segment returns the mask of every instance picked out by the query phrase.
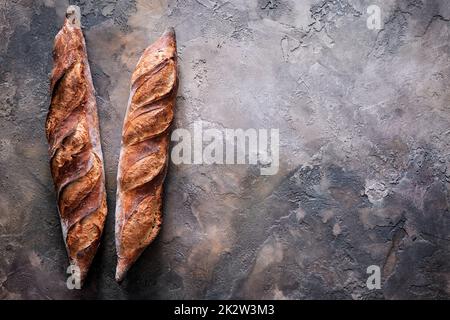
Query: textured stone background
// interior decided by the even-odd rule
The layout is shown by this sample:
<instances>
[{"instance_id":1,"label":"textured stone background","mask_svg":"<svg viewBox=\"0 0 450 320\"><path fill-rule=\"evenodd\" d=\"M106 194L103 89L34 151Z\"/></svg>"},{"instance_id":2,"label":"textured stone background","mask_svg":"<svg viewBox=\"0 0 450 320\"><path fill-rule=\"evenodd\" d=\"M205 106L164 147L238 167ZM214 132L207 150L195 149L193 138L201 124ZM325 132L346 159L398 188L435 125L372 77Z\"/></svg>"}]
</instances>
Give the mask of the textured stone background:
<instances>
[{"instance_id":1,"label":"textured stone background","mask_svg":"<svg viewBox=\"0 0 450 320\"><path fill-rule=\"evenodd\" d=\"M450 51L449 47L450 3L446 0L358 1L354 0L318 1L251 0L59 1L4 0L0 3L0 298L26 299L85 298L208 298L345 299L450 298L450 92ZM256 166L171 166L166 185L164 225L160 236L142 256L121 286L113 280L116 259L113 238L116 177L121 127L127 101L130 75L142 50L171 24L177 31L181 81L178 96L176 127L190 128L200 118L212 128L280 128L280 170L276 176L260 176ZM80 4L101 121L101 133L106 165L109 214L103 240L84 290L69 291L65 287L67 259L62 239L48 163L44 124L49 103L48 76L52 66L51 53L54 37L62 23L68 3ZM365 286L367 266L374 264L382 267L382 290L369 291ZM371 3L381 6L384 29L377 31L366 28L367 8Z\"/></svg>"}]
</instances>

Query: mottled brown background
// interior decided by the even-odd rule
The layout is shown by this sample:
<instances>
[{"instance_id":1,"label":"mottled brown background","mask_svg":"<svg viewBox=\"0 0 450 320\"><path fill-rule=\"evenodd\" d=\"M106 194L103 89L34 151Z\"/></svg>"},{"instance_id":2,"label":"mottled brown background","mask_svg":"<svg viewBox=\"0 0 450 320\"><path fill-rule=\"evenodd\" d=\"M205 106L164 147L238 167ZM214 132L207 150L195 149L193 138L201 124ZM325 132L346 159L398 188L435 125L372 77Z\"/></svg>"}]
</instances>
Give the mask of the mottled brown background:
<instances>
[{"instance_id":1,"label":"mottled brown background","mask_svg":"<svg viewBox=\"0 0 450 320\"><path fill-rule=\"evenodd\" d=\"M447 0L356 1L212 0L98 1L0 0L0 299L109 298L208 298L345 299L450 298L450 171L449 50L450 4ZM178 35L180 78L175 127L191 128L194 121L202 119L207 126L217 128L280 128L280 171L274 176L260 176L257 166L170 166L165 195L164 226L158 239L147 249L122 285L115 284L114 215L116 176L122 122L126 107L130 75L140 54L168 26L174 26ZM79 4L97 96L106 169L109 212L103 240L84 290L70 291L65 287L67 259L62 239L48 163L44 124L49 102L48 88L52 45L68 4ZM380 32L366 28L367 7L372 4L380 5L384 27ZM382 268L382 289L370 291L365 287L367 266L374 264Z\"/></svg>"}]
</instances>

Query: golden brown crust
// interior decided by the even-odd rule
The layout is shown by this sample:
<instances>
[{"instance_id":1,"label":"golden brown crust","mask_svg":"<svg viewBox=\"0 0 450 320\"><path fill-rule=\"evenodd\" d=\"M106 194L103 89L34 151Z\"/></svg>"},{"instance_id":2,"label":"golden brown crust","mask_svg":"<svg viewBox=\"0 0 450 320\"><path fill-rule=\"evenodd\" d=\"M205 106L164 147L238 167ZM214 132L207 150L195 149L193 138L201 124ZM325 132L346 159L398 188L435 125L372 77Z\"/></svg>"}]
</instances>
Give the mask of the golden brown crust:
<instances>
[{"instance_id":1,"label":"golden brown crust","mask_svg":"<svg viewBox=\"0 0 450 320\"><path fill-rule=\"evenodd\" d=\"M54 65L51 76L51 102L46 123L46 134L49 144L49 150L51 171L57 193L58 209L60 215L62 228L70 263L80 268L81 283L84 281L99 244L107 212L103 160L100 142L98 119L95 97L86 51L85 41L79 23L79 9L73 5L67 9L66 19L62 28L55 38L53 55L54 59Z\"/></svg>"},{"instance_id":2,"label":"golden brown crust","mask_svg":"<svg viewBox=\"0 0 450 320\"><path fill-rule=\"evenodd\" d=\"M118 257L118 264L116 270L116 280L121 281L130 267L158 233L162 222L162 197L163 183L167 169L169 142L169 132L172 121L178 81L177 74L176 41L173 29L169 29L154 43L146 49L140 59L132 76L130 97L122 133L122 145L119 163L116 211L116 245Z\"/></svg>"}]
</instances>

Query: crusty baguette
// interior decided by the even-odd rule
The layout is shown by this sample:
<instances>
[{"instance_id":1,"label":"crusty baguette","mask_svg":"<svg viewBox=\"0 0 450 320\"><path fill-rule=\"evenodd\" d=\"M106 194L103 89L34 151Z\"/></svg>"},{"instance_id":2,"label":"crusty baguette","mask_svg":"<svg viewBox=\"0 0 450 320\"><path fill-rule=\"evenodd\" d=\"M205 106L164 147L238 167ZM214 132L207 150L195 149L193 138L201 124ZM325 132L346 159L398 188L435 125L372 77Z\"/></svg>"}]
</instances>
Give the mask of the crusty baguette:
<instances>
[{"instance_id":1,"label":"crusty baguette","mask_svg":"<svg viewBox=\"0 0 450 320\"><path fill-rule=\"evenodd\" d=\"M170 126L172 122L178 81L177 76L177 65L175 33L173 29L168 29L158 40L147 48L142 55L131 78L131 84L130 97L124 122L122 134L122 143L119 162L116 211L116 220L115 231L118 260L116 271L116 280L121 281L128 270L144 250L153 240L159 232L162 221L162 197L163 183L167 169Z\"/></svg>"},{"instance_id":2,"label":"crusty baguette","mask_svg":"<svg viewBox=\"0 0 450 320\"><path fill-rule=\"evenodd\" d=\"M80 279L83 283L99 244L107 212L103 159L100 141L98 118L94 89L88 62L85 42L80 25L80 12L77 6L68 6L64 25L55 38L53 54L54 64L51 76L51 102L46 122L46 134L49 144L50 165L56 191L58 208L65 243L71 265L79 266L80 270Z\"/></svg>"}]
</instances>

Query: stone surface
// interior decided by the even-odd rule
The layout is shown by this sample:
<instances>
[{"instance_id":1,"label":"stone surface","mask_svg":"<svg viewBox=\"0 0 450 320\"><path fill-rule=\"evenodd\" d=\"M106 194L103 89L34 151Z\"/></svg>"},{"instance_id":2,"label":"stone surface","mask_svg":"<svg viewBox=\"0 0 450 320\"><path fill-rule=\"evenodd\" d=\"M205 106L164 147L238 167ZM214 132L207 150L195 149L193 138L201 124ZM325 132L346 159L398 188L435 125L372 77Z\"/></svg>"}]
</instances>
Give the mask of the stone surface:
<instances>
[{"instance_id":1,"label":"stone surface","mask_svg":"<svg viewBox=\"0 0 450 320\"><path fill-rule=\"evenodd\" d=\"M449 2L445 0L355 1L213 0L99 1L18 0L5 2L0 9L0 299L112 298L206 298L347 299L450 298L450 93ZM116 177L121 127L129 93L130 75L141 53L168 26L175 26L178 40L180 79L175 128L190 128L197 119L214 128L280 128L280 169L275 176L261 176L256 165L170 165L165 191L163 231L154 243L146 250L121 286L115 283L114 213ZM53 40L62 23L68 4L80 4L99 110L107 179L109 213L103 240L84 289L71 291L66 288L67 258L63 244L48 163L44 124L49 103L48 86ZM367 29L367 7L373 3L381 8L383 30ZM381 290L368 290L366 268L372 264L382 269Z\"/></svg>"}]
</instances>

